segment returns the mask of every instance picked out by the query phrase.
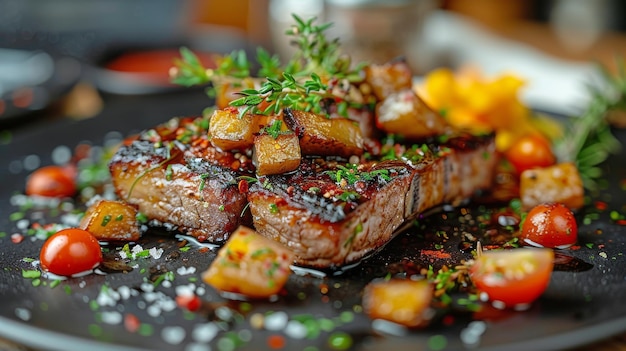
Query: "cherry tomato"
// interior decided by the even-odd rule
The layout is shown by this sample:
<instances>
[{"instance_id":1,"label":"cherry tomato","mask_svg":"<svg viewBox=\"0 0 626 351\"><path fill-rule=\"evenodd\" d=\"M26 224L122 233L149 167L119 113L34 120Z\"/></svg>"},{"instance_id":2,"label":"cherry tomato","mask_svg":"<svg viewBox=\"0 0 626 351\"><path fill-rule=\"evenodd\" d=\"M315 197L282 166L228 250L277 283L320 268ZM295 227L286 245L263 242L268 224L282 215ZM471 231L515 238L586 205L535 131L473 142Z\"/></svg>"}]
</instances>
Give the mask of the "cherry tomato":
<instances>
[{"instance_id":1,"label":"cherry tomato","mask_svg":"<svg viewBox=\"0 0 626 351\"><path fill-rule=\"evenodd\" d=\"M33 172L28 178L26 186L26 195L35 195L49 197L72 197L76 192L76 184L75 180L76 172L75 168L70 166L62 166L53 165L40 168Z\"/></svg>"},{"instance_id":2,"label":"cherry tomato","mask_svg":"<svg viewBox=\"0 0 626 351\"><path fill-rule=\"evenodd\" d=\"M87 231L76 228L67 228L59 231L47 239L40 252L40 264L43 269L57 275L70 276L88 271L94 268L100 264L102 260L102 253L99 243L95 237Z\"/></svg>"},{"instance_id":3,"label":"cherry tomato","mask_svg":"<svg viewBox=\"0 0 626 351\"><path fill-rule=\"evenodd\" d=\"M561 203L551 203L549 204L541 204L534 207L528 214L522 225L521 237L525 243L534 246L560 249L569 247L576 243L578 230L576 220L571 210Z\"/></svg>"},{"instance_id":4,"label":"cherry tomato","mask_svg":"<svg viewBox=\"0 0 626 351\"><path fill-rule=\"evenodd\" d=\"M470 277L477 288L481 293L485 293L494 306L500 308L506 307L519 309L527 306L537 299L547 288L553 267L554 253L551 249L541 248L521 248L509 250L487 251L478 257L470 270Z\"/></svg>"},{"instance_id":5,"label":"cherry tomato","mask_svg":"<svg viewBox=\"0 0 626 351\"><path fill-rule=\"evenodd\" d=\"M505 156L520 175L525 170L535 168L545 167L553 165L556 161L549 142L545 137L537 134L531 134L520 138L506 151Z\"/></svg>"}]
</instances>

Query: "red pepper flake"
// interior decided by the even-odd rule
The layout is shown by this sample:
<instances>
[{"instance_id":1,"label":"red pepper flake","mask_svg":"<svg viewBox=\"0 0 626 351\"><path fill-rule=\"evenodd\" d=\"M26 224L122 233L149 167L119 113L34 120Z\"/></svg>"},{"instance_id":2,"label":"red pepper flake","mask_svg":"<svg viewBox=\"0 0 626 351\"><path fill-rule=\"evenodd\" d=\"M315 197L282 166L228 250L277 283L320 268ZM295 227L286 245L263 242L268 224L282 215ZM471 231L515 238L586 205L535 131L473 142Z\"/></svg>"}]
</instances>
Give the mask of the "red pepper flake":
<instances>
[{"instance_id":1,"label":"red pepper flake","mask_svg":"<svg viewBox=\"0 0 626 351\"><path fill-rule=\"evenodd\" d=\"M201 247L198 251L198 252L203 253L209 252L211 250L207 247Z\"/></svg>"},{"instance_id":2,"label":"red pepper flake","mask_svg":"<svg viewBox=\"0 0 626 351\"><path fill-rule=\"evenodd\" d=\"M443 259L447 259L452 258L450 254L446 252L435 250L421 250L420 254L423 256L427 256L431 258Z\"/></svg>"},{"instance_id":3,"label":"red pepper flake","mask_svg":"<svg viewBox=\"0 0 626 351\"><path fill-rule=\"evenodd\" d=\"M599 244L598 247L598 249L604 249L605 245L603 244Z\"/></svg>"},{"instance_id":4,"label":"red pepper flake","mask_svg":"<svg viewBox=\"0 0 626 351\"><path fill-rule=\"evenodd\" d=\"M623 226L626 226L626 219L620 219L616 221L616 224Z\"/></svg>"},{"instance_id":5,"label":"red pepper flake","mask_svg":"<svg viewBox=\"0 0 626 351\"><path fill-rule=\"evenodd\" d=\"M596 209L602 211L606 210L608 208L608 204L606 202L600 201L596 201L595 204Z\"/></svg>"},{"instance_id":6,"label":"red pepper flake","mask_svg":"<svg viewBox=\"0 0 626 351\"><path fill-rule=\"evenodd\" d=\"M15 233L11 235L11 240L14 244L18 244L22 242L24 240L24 236L22 234L18 233Z\"/></svg>"},{"instance_id":7,"label":"red pepper flake","mask_svg":"<svg viewBox=\"0 0 626 351\"><path fill-rule=\"evenodd\" d=\"M139 329L141 324L140 321L136 315L129 313L124 316L124 326L127 331L131 333L136 333Z\"/></svg>"},{"instance_id":8,"label":"red pepper flake","mask_svg":"<svg viewBox=\"0 0 626 351\"><path fill-rule=\"evenodd\" d=\"M272 349L280 349L284 348L286 343L285 338L284 336L276 334L272 334L274 335L271 335L267 338L267 342L268 346Z\"/></svg>"},{"instance_id":9,"label":"red pepper flake","mask_svg":"<svg viewBox=\"0 0 626 351\"><path fill-rule=\"evenodd\" d=\"M450 315L445 315L442 320L442 323L447 326L449 326L453 325L455 320L454 316Z\"/></svg>"},{"instance_id":10,"label":"red pepper flake","mask_svg":"<svg viewBox=\"0 0 626 351\"><path fill-rule=\"evenodd\" d=\"M178 306L186 309L193 312L199 310L202 305L202 301L201 300L197 295L193 294L188 294L190 295L177 295L175 300Z\"/></svg>"},{"instance_id":11,"label":"red pepper flake","mask_svg":"<svg viewBox=\"0 0 626 351\"><path fill-rule=\"evenodd\" d=\"M249 183L245 180L241 179L238 184L238 188L239 192L243 194L243 193L247 193L249 189Z\"/></svg>"}]
</instances>

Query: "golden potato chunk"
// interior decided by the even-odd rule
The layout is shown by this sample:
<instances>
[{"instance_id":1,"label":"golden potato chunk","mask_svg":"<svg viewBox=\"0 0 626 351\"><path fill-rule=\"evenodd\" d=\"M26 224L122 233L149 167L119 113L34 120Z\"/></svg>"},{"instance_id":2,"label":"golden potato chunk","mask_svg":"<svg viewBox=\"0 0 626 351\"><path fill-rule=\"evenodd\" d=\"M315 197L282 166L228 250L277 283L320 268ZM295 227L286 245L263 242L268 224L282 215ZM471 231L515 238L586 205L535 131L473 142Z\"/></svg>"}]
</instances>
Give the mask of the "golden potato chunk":
<instances>
[{"instance_id":1,"label":"golden potato chunk","mask_svg":"<svg viewBox=\"0 0 626 351\"><path fill-rule=\"evenodd\" d=\"M543 168L530 169L523 172L520 176L520 197L523 209L528 210L539 204L544 203L558 202L563 204L573 210L581 208L584 204L584 190L582 180L576 167L573 163L567 162Z\"/></svg>"},{"instance_id":2,"label":"golden potato chunk","mask_svg":"<svg viewBox=\"0 0 626 351\"><path fill-rule=\"evenodd\" d=\"M406 89L399 92L391 94L384 100L378 103L376 109L376 118L378 127L388 133L401 135L410 139L419 139L444 134L449 130L449 126L446 120L438 113L431 108L418 96L410 89Z\"/></svg>"},{"instance_id":3,"label":"golden potato chunk","mask_svg":"<svg viewBox=\"0 0 626 351\"><path fill-rule=\"evenodd\" d=\"M365 82L371 87L374 94L379 100L383 100L391 94L406 89L411 89L413 76L411 70L406 61L400 60L395 60L381 65L375 64L368 65L365 69Z\"/></svg>"},{"instance_id":4,"label":"golden potato chunk","mask_svg":"<svg viewBox=\"0 0 626 351\"><path fill-rule=\"evenodd\" d=\"M431 302L433 298L433 287L431 283L425 280L391 279L393 280L376 280L367 285L364 290L363 301L363 306L365 311L371 319L382 319L403 325L409 327L418 327L425 326L431 320L434 311L431 307Z\"/></svg>"},{"instance_id":5,"label":"golden potato chunk","mask_svg":"<svg viewBox=\"0 0 626 351\"><path fill-rule=\"evenodd\" d=\"M251 298L266 298L277 294L283 287L287 281L291 272L290 267L294 258L293 253L287 248L276 242L262 236L249 228L241 226L233 232L226 244L220 249L217 256L210 266L202 275L203 281L222 292L241 294Z\"/></svg>"},{"instance_id":6,"label":"golden potato chunk","mask_svg":"<svg viewBox=\"0 0 626 351\"><path fill-rule=\"evenodd\" d=\"M79 224L79 228L86 230L95 236L98 240L107 241L135 241L139 239L141 235L139 225L136 220L137 210L134 206L120 201L100 200L89 207Z\"/></svg>"},{"instance_id":7,"label":"golden potato chunk","mask_svg":"<svg viewBox=\"0 0 626 351\"><path fill-rule=\"evenodd\" d=\"M234 108L229 108L221 110L216 110L210 118L209 133L211 139L211 143L216 147L223 150L244 150L250 148L254 142L254 135L260 130L259 120L259 116L251 114L246 114L240 117L238 110Z\"/></svg>"},{"instance_id":8,"label":"golden potato chunk","mask_svg":"<svg viewBox=\"0 0 626 351\"><path fill-rule=\"evenodd\" d=\"M363 152L363 138L359 124L355 121L344 118L330 118L310 112L294 110L287 110L284 117L285 122L296 134L300 140L300 147L303 155L313 155L320 156L333 155L342 156L347 158L353 155L361 155Z\"/></svg>"},{"instance_id":9,"label":"golden potato chunk","mask_svg":"<svg viewBox=\"0 0 626 351\"><path fill-rule=\"evenodd\" d=\"M255 137L254 141L253 158L253 162L256 167L256 173L259 175L279 174L295 170L300 165L301 155L300 147L298 138L293 132L275 136L268 134L262 134Z\"/></svg>"}]
</instances>

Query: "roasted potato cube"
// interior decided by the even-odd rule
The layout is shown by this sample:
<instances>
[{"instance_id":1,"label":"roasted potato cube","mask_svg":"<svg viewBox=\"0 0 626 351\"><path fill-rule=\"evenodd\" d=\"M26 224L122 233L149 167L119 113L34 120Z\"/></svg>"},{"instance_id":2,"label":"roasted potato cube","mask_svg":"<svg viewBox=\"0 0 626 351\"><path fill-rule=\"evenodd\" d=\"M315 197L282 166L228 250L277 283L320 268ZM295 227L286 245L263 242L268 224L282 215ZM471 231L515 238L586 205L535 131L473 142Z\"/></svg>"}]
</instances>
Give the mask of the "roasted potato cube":
<instances>
[{"instance_id":1,"label":"roasted potato cube","mask_svg":"<svg viewBox=\"0 0 626 351\"><path fill-rule=\"evenodd\" d=\"M266 298L277 294L284 286L291 272L290 266L293 262L294 254L286 247L274 241L260 235L250 228L241 226L233 232L226 244L220 249L217 256L202 276L204 281L219 291L240 294L253 298Z\"/></svg>"},{"instance_id":2,"label":"roasted potato cube","mask_svg":"<svg viewBox=\"0 0 626 351\"><path fill-rule=\"evenodd\" d=\"M370 85L374 94L379 100L383 100L391 94L402 90L411 89L413 76L411 70L406 61L402 60L395 60L381 65L375 64L368 65L365 69L365 82Z\"/></svg>"},{"instance_id":3,"label":"roasted potato cube","mask_svg":"<svg viewBox=\"0 0 626 351\"><path fill-rule=\"evenodd\" d=\"M413 328L427 325L433 315L433 310L431 307L431 302L433 298L433 287L431 283L425 280L391 279L393 280L376 280L368 284L364 289L363 302L363 306L365 311L371 319L382 319Z\"/></svg>"},{"instance_id":4,"label":"roasted potato cube","mask_svg":"<svg viewBox=\"0 0 626 351\"><path fill-rule=\"evenodd\" d=\"M136 221L137 209L132 205L120 201L100 200L89 207L79 224L79 228L86 230L95 236L98 240L107 241L137 241L141 236L138 222Z\"/></svg>"},{"instance_id":5,"label":"roasted potato cube","mask_svg":"<svg viewBox=\"0 0 626 351\"><path fill-rule=\"evenodd\" d=\"M234 108L227 108L222 110L216 110L210 118L209 133L213 146L223 150L244 150L249 148L253 145L255 133L258 133L260 127L259 122L259 116L251 114L246 114L240 117L238 110Z\"/></svg>"},{"instance_id":6,"label":"roasted potato cube","mask_svg":"<svg viewBox=\"0 0 626 351\"><path fill-rule=\"evenodd\" d=\"M268 134L262 134L255 137L253 153L253 162L256 167L256 172L260 175L279 174L295 170L300 165L301 155L299 142L297 137L293 132L275 136Z\"/></svg>"},{"instance_id":7,"label":"roasted potato cube","mask_svg":"<svg viewBox=\"0 0 626 351\"><path fill-rule=\"evenodd\" d=\"M216 95L215 101L218 109L224 109L229 107L230 102L241 97L240 92L245 89L258 89L263 81L259 78L246 77L241 80L239 80L235 83L219 83L215 85Z\"/></svg>"},{"instance_id":8,"label":"roasted potato cube","mask_svg":"<svg viewBox=\"0 0 626 351\"><path fill-rule=\"evenodd\" d=\"M558 202L563 204L573 210L581 208L584 204L584 190L582 180L577 168L573 163L567 162L543 168L530 169L523 172L520 176L520 197L523 209L528 210L539 204L544 203Z\"/></svg>"},{"instance_id":9,"label":"roasted potato cube","mask_svg":"<svg viewBox=\"0 0 626 351\"><path fill-rule=\"evenodd\" d=\"M438 113L431 108L418 96L410 89L406 89L399 92L391 94L383 101L378 103L376 109L376 119L378 127L388 133L398 134L410 139L420 139L437 135L443 135L449 130L449 126L446 120Z\"/></svg>"},{"instance_id":10,"label":"roasted potato cube","mask_svg":"<svg viewBox=\"0 0 626 351\"><path fill-rule=\"evenodd\" d=\"M363 139L360 127L357 122L344 118L330 118L310 112L294 110L286 110L284 118L285 122L290 129L294 131L300 140L300 147L303 155L314 155L318 156L333 155L343 156L347 158L353 155L361 155L363 152Z\"/></svg>"}]
</instances>

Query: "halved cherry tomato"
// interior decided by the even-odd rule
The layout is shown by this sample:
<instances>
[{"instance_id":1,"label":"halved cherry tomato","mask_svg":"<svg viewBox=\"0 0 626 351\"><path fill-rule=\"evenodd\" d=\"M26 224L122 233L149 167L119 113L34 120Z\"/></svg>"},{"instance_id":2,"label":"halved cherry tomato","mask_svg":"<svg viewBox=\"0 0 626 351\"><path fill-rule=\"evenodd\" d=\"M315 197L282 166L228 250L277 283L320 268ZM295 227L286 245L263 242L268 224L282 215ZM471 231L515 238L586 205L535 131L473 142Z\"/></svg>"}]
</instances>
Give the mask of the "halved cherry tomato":
<instances>
[{"instance_id":1,"label":"halved cherry tomato","mask_svg":"<svg viewBox=\"0 0 626 351\"><path fill-rule=\"evenodd\" d=\"M485 293L495 307L523 308L535 301L547 288L553 267L554 253L551 249L529 248L507 250L487 251L478 257L470 270L470 277L477 288L481 293Z\"/></svg>"},{"instance_id":2,"label":"halved cherry tomato","mask_svg":"<svg viewBox=\"0 0 626 351\"><path fill-rule=\"evenodd\" d=\"M88 271L94 268L100 264L102 260L102 253L99 243L95 237L87 231L76 228L70 228L61 230L49 237L43 246L40 252L40 264L43 269L54 274L65 276L70 276Z\"/></svg>"},{"instance_id":3,"label":"halved cherry tomato","mask_svg":"<svg viewBox=\"0 0 626 351\"><path fill-rule=\"evenodd\" d=\"M560 249L569 247L576 243L578 230L576 220L571 210L561 203L551 203L549 204L541 204L534 207L528 214L522 225L521 236L524 242L530 245L539 247L558 248Z\"/></svg>"},{"instance_id":4,"label":"halved cherry tomato","mask_svg":"<svg viewBox=\"0 0 626 351\"><path fill-rule=\"evenodd\" d=\"M50 165L35 170L28 178L26 186L26 195L35 195L49 197L70 197L75 195L77 189L75 180L76 170L73 166L64 166Z\"/></svg>"},{"instance_id":5,"label":"halved cherry tomato","mask_svg":"<svg viewBox=\"0 0 626 351\"><path fill-rule=\"evenodd\" d=\"M543 136L536 134L530 134L520 138L506 151L505 156L514 167L519 174L528 169L551 166L557 161L552 151L549 141Z\"/></svg>"}]
</instances>

